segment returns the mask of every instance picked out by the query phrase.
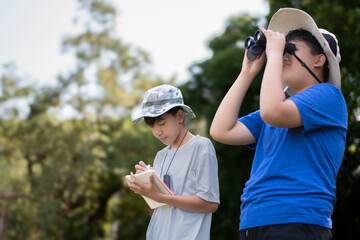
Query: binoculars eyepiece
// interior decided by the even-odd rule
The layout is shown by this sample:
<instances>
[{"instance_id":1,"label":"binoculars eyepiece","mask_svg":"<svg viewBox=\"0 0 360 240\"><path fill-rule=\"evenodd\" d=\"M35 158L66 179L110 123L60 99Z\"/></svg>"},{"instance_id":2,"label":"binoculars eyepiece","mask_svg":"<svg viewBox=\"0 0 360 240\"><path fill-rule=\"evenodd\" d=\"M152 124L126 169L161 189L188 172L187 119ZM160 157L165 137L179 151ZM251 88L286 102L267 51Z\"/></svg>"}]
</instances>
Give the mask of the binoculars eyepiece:
<instances>
[{"instance_id":1,"label":"binoculars eyepiece","mask_svg":"<svg viewBox=\"0 0 360 240\"><path fill-rule=\"evenodd\" d=\"M247 58L251 61L253 61L265 51L266 47L266 38L262 32L261 30L257 30L254 35L252 38L252 36L248 36L245 41L244 43L244 47L248 50L247 54ZM294 44L287 42L286 42L284 51L284 55L287 53L292 54L295 52L295 48L296 48Z\"/></svg>"}]
</instances>

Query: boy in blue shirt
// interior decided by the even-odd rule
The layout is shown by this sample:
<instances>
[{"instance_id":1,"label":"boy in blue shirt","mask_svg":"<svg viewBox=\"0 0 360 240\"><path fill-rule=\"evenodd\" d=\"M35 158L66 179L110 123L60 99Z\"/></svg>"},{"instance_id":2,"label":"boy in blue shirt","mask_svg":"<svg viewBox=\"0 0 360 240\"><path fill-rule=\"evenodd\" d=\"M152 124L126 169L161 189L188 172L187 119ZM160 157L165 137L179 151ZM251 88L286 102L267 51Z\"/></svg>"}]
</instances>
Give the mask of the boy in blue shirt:
<instances>
[{"instance_id":1,"label":"boy in blue shirt","mask_svg":"<svg viewBox=\"0 0 360 240\"><path fill-rule=\"evenodd\" d=\"M266 38L266 51L252 62L244 57L242 69L238 77L222 101L213 120L210 133L214 139L225 144L255 146L255 152L250 177L246 184L241 198L240 239L269 240L332 239L331 232L332 225L331 216L335 202L336 177L343 158L347 129L347 110L344 98L340 90L341 82L339 65L340 55L336 37L327 31L318 28L310 15L298 9L284 8L275 13L270 21L268 29L260 28ZM237 119L245 95L252 81L264 65L266 57L267 61L260 90L260 110ZM285 42L295 44L295 51L284 54ZM292 97L286 98L283 85Z\"/></svg>"}]
</instances>

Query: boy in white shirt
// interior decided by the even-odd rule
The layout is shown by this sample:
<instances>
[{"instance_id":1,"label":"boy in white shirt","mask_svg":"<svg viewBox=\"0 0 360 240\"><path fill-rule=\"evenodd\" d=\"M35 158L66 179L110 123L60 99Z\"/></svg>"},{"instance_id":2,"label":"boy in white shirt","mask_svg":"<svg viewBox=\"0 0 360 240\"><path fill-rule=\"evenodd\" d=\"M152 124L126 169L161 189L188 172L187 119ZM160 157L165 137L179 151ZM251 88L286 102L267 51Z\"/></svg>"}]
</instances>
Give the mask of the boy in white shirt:
<instances>
[{"instance_id":1,"label":"boy in white shirt","mask_svg":"<svg viewBox=\"0 0 360 240\"><path fill-rule=\"evenodd\" d=\"M209 139L198 135L195 136L186 129L185 118L194 118L195 116L190 107L184 104L182 95L179 89L169 85L162 85L145 92L141 113L132 121L136 123L143 117L155 137L168 146L157 153L152 168L163 178L169 176L170 180L169 186L176 195L164 195L154 185L152 177L149 184L142 183L133 178L127 182L130 189L136 193L168 205L149 211L151 218L147 231L146 238L151 240L164 239L170 240L187 239L195 239L202 240L210 239L210 232L212 213L217 210L219 203L219 192L217 159L214 147ZM147 165L141 161L135 166L136 174L147 170Z\"/></svg>"}]
</instances>

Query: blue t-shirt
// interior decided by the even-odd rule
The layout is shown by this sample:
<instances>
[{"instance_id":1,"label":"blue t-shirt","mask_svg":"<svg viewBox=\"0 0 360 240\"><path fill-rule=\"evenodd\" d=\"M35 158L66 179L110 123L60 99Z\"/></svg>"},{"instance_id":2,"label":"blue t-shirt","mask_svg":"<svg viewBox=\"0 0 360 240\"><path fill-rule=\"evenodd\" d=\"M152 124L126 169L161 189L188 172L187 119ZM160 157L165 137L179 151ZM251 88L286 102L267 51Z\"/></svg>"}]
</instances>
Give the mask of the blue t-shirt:
<instances>
[{"instance_id":1,"label":"blue t-shirt","mask_svg":"<svg viewBox=\"0 0 360 240\"><path fill-rule=\"evenodd\" d=\"M290 98L295 103L299 110L303 124L300 128L277 128L263 122L258 111L238 119L249 129L256 140L254 157L250 177L245 186L241 199L240 229L274 224L293 223L304 223L317 225L332 229L331 216L336 199L335 195L336 185L336 177L343 158L347 129L347 110L344 98L339 89L331 84L324 83L315 85L308 89Z\"/></svg>"}]
</instances>

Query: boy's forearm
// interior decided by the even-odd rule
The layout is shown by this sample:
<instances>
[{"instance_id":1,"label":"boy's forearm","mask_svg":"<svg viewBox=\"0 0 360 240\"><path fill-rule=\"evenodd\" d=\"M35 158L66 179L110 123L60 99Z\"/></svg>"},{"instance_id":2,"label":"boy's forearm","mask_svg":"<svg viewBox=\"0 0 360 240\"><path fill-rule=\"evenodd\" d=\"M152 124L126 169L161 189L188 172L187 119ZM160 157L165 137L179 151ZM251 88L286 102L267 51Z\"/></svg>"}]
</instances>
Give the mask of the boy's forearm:
<instances>
[{"instance_id":1,"label":"boy's forearm","mask_svg":"<svg viewBox=\"0 0 360 240\"><path fill-rule=\"evenodd\" d=\"M223 137L236 125L237 120L242 103L246 93L253 79L249 75L240 73L240 74L234 83L225 96L220 105L214 117L210 130L210 134L214 139L219 141Z\"/></svg>"},{"instance_id":2,"label":"boy's forearm","mask_svg":"<svg viewBox=\"0 0 360 240\"><path fill-rule=\"evenodd\" d=\"M282 77L282 56L272 57L274 58L269 59L266 67L264 73L260 94L260 111L262 115L272 114L278 110L280 106L286 99L285 93L283 92Z\"/></svg>"},{"instance_id":3,"label":"boy's forearm","mask_svg":"<svg viewBox=\"0 0 360 240\"><path fill-rule=\"evenodd\" d=\"M212 213L216 211L218 207L219 203L209 202L202 199L196 195L184 196L169 195L161 194L158 199L155 200L181 209L189 212L208 213Z\"/></svg>"},{"instance_id":4,"label":"boy's forearm","mask_svg":"<svg viewBox=\"0 0 360 240\"><path fill-rule=\"evenodd\" d=\"M302 126L302 120L298 109L294 102L286 99L286 96L283 90L282 77L282 57L280 56L276 58L269 59L265 70L260 95L260 114L263 121L275 127L286 128L290 128Z\"/></svg>"}]
</instances>

